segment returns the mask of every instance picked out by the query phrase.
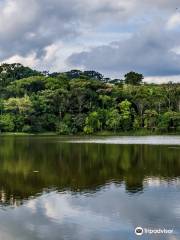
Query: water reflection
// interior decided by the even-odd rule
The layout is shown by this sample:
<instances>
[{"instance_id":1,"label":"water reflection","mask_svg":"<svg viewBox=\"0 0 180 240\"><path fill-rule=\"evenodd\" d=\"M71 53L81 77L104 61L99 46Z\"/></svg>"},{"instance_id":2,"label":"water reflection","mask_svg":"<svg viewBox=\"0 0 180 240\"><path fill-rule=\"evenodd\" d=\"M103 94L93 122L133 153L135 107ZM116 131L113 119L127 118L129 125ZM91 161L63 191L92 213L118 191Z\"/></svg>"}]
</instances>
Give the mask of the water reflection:
<instances>
[{"instance_id":1,"label":"water reflection","mask_svg":"<svg viewBox=\"0 0 180 240\"><path fill-rule=\"evenodd\" d=\"M130 194L143 192L145 186L144 181L148 178L154 178L168 182L176 180L180 175L180 159L179 148L174 148L166 146L150 145L126 145L90 144L86 143L82 144L76 143L60 142L59 138L51 137L47 138L23 137L0 137L0 194L1 204L20 205L23 200L42 192L45 189L50 189L54 188L60 191L70 190L75 193L79 192L86 193L93 193L106 184L113 182L120 184L125 184L126 191Z\"/></svg>"},{"instance_id":2,"label":"water reflection","mask_svg":"<svg viewBox=\"0 0 180 240\"><path fill-rule=\"evenodd\" d=\"M127 145L92 143L76 143L64 142L60 139L55 137L0 137L0 239L11 240L81 240L132 240L140 239L134 235L134 229L138 226L156 228L166 228L175 230L172 235L142 235L141 240L176 240L180 239L180 153L179 146L137 145Z\"/></svg>"},{"instance_id":3,"label":"water reflection","mask_svg":"<svg viewBox=\"0 0 180 240\"><path fill-rule=\"evenodd\" d=\"M102 188L97 192L91 195L77 194L72 196L71 192L58 193L58 192L45 193L41 196L26 202L21 206L17 208L4 211L0 211L0 235L1 239L12 240L37 240L41 239L50 240L48 239L59 240L67 239L76 240L92 239L105 240L125 240L138 239L133 232L137 224L143 227L160 227L174 229L174 234L165 236L144 236L140 239L179 240L180 213L179 192L175 189L170 192L168 186L164 185L159 188L153 186L142 194L127 195L123 186L118 186L112 183Z\"/></svg>"}]
</instances>

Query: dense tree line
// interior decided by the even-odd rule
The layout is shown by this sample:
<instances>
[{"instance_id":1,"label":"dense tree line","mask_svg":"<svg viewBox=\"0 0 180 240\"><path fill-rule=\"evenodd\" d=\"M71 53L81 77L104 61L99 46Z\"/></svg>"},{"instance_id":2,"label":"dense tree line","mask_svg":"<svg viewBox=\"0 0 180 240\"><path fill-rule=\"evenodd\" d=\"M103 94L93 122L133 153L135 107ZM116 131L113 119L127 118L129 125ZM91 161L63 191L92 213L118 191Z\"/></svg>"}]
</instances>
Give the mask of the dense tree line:
<instances>
[{"instance_id":1,"label":"dense tree line","mask_svg":"<svg viewBox=\"0 0 180 240\"><path fill-rule=\"evenodd\" d=\"M108 131L117 132L145 130L163 132L180 132L180 84L175 84L171 83L158 85L154 84L147 84L143 82L143 75L133 72L127 73L122 80L105 78L100 73L93 71L84 71L74 70L63 73L57 73L39 72L23 66L20 64L2 64L0 67L0 132L32 132L34 133L51 131L61 134L75 134L80 133L91 134L101 131Z\"/></svg>"}]
</instances>

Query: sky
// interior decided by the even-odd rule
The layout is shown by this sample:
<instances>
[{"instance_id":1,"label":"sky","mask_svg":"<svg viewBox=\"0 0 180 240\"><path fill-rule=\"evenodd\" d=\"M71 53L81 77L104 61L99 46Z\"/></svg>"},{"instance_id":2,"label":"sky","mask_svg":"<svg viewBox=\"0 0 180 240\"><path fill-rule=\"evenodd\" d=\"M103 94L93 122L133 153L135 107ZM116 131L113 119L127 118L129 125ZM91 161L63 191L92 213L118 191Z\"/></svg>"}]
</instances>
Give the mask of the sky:
<instances>
[{"instance_id":1,"label":"sky","mask_svg":"<svg viewBox=\"0 0 180 240\"><path fill-rule=\"evenodd\" d=\"M19 62L25 65L39 70L60 71L67 71L71 69L93 70L98 71L106 76L122 78L124 74L130 71L135 71L143 74L146 81L159 83L169 81L180 82L180 0L0 0L0 62L6 62L10 63Z\"/></svg>"}]
</instances>

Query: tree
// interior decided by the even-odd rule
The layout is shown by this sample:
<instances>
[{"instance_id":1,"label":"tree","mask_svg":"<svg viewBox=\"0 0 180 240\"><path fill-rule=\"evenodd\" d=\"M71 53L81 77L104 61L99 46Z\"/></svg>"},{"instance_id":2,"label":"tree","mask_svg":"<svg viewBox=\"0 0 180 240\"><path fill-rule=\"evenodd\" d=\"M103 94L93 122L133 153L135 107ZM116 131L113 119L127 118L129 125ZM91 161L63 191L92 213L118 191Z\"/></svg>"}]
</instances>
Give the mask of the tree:
<instances>
[{"instance_id":1,"label":"tree","mask_svg":"<svg viewBox=\"0 0 180 240\"><path fill-rule=\"evenodd\" d=\"M107 127L109 130L113 130L114 132L118 130L120 126L120 123L121 117L118 110L116 109L110 109L110 111L108 113L108 120L106 122Z\"/></svg>"},{"instance_id":2,"label":"tree","mask_svg":"<svg viewBox=\"0 0 180 240\"><path fill-rule=\"evenodd\" d=\"M179 122L180 123L179 115L180 105L180 83L156 84L141 84L143 79L143 75L135 72L130 72L125 75L125 82L118 79L104 78L100 73L93 71L86 71L74 70L63 73L53 73L45 72L41 73L25 67L20 64L4 64L0 66L0 103L1 131L5 131L26 132L32 132L55 131L61 134L77 134L83 132L86 134L91 134L98 131L108 130L113 131L126 131L142 129L167 131L180 132Z\"/></svg>"},{"instance_id":3,"label":"tree","mask_svg":"<svg viewBox=\"0 0 180 240\"><path fill-rule=\"evenodd\" d=\"M106 95L100 95L99 98L100 102L101 100L102 106L103 109L109 106L112 101L111 97Z\"/></svg>"},{"instance_id":4,"label":"tree","mask_svg":"<svg viewBox=\"0 0 180 240\"><path fill-rule=\"evenodd\" d=\"M131 104L132 106L131 102L130 102L126 99L127 100L123 101L119 104L120 110L120 115L121 125L122 129L126 131L126 130L130 130L132 124L131 111Z\"/></svg>"},{"instance_id":5,"label":"tree","mask_svg":"<svg viewBox=\"0 0 180 240\"><path fill-rule=\"evenodd\" d=\"M15 113L24 114L28 113L32 111L32 103L29 96L28 97L27 95L22 98L10 98L6 101L5 102L5 110L9 112Z\"/></svg>"},{"instance_id":6,"label":"tree","mask_svg":"<svg viewBox=\"0 0 180 240\"><path fill-rule=\"evenodd\" d=\"M141 84L143 79L144 79L143 75L132 71L130 72L126 74L125 74L124 78L125 76L125 84L138 85L140 85Z\"/></svg>"},{"instance_id":7,"label":"tree","mask_svg":"<svg viewBox=\"0 0 180 240\"><path fill-rule=\"evenodd\" d=\"M72 122L72 132L75 133L82 132L85 124L86 114L82 113L75 115L72 117L73 124Z\"/></svg>"},{"instance_id":8,"label":"tree","mask_svg":"<svg viewBox=\"0 0 180 240\"><path fill-rule=\"evenodd\" d=\"M139 116L135 116L133 124L133 130L135 130L135 131L139 129L140 129L141 125L141 120Z\"/></svg>"},{"instance_id":9,"label":"tree","mask_svg":"<svg viewBox=\"0 0 180 240\"><path fill-rule=\"evenodd\" d=\"M99 121L99 117L97 112L95 111L93 112L91 112L88 116L87 118L86 116L84 131L86 133L92 133L97 131L100 130L101 126L101 122Z\"/></svg>"},{"instance_id":10,"label":"tree","mask_svg":"<svg viewBox=\"0 0 180 240\"><path fill-rule=\"evenodd\" d=\"M70 134L70 130L67 124L63 122L59 122L57 125L57 126L56 130L58 134L63 135Z\"/></svg>"},{"instance_id":11,"label":"tree","mask_svg":"<svg viewBox=\"0 0 180 240\"><path fill-rule=\"evenodd\" d=\"M12 115L10 114L2 114L4 115L0 115L0 131L3 132L11 132L13 131L15 126L14 123L14 119Z\"/></svg>"},{"instance_id":12,"label":"tree","mask_svg":"<svg viewBox=\"0 0 180 240\"><path fill-rule=\"evenodd\" d=\"M160 130L165 131L175 130L179 131L180 129L180 115L179 111L178 113L176 112L170 111L168 112L167 112L162 115L161 114L160 120L158 126Z\"/></svg>"},{"instance_id":13,"label":"tree","mask_svg":"<svg viewBox=\"0 0 180 240\"><path fill-rule=\"evenodd\" d=\"M149 97L147 89L141 86L137 90L134 94L133 98L133 102L134 102L137 108L138 112L139 116L140 114L141 123L141 127L143 127L143 114L145 110L145 108L148 108L149 103L150 105Z\"/></svg>"},{"instance_id":14,"label":"tree","mask_svg":"<svg viewBox=\"0 0 180 240\"><path fill-rule=\"evenodd\" d=\"M4 114L3 113L4 107L4 101L1 97L0 100L0 115Z\"/></svg>"},{"instance_id":15,"label":"tree","mask_svg":"<svg viewBox=\"0 0 180 240\"><path fill-rule=\"evenodd\" d=\"M0 66L0 87L5 87L10 83L16 80L17 80L34 76L43 75L40 72L33 70L32 69L28 67L24 67L24 66L18 63L11 64L7 64L5 63L1 65Z\"/></svg>"},{"instance_id":16,"label":"tree","mask_svg":"<svg viewBox=\"0 0 180 240\"><path fill-rule=\"evenodd\" d=\"M33 108L32 103L29 96L28 97L27 95L22 98L10 98L6 101L4 103L4 108L5 112L12 114L14 118L14 127L15 131L22 131L24 125L27 125L31 124L30 117L33 111Z\"/></svg>"},{"instance_id":17,"label":"tree","mask_svg":"<svg viewBox=\"0 0 180 240\"><path fill-rule=\"evenodd\" d=\"M144 114L144 127L148 129L154 130L156 127L157 126L158 114L155 110L146 110Z\"/></svg>"},{"instance_id":18,"label":"tree","mask_svg":"<svg viewBox=\"0 0 180 240\"><path fill-rule=\"evenodd\" d=\"M46 77L42 76L33 76L35 77L31 77L23 79L17 80L10 84L7 88L8 92L13 95L14 94L15 94L20 97L26 94L31 95L32 93L36 93L45 89L45 81L47 80Z\"/></svg>"}]
</instances>

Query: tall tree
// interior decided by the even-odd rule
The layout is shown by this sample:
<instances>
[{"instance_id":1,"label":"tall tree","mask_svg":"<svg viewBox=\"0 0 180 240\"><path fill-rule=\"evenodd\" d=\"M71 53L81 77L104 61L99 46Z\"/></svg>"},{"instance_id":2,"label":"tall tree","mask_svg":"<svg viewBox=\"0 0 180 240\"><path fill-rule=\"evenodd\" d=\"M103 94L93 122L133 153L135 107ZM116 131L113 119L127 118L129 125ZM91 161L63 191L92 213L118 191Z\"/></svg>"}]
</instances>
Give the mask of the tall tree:
<instances>
[{"instance_id":1,"label":"tall tree","mask_svg":"<svg viewBox=\"0 0 180 240\"><path fill-rule=\"evenodd\" d=\"M140 74L132 71L130 72L126 74L125 74L124 78L125 76L125 80L124 80L126 84L136 85L140 85L142 82L144 78L142 74Z\"/></svg>"}]
</instances>

